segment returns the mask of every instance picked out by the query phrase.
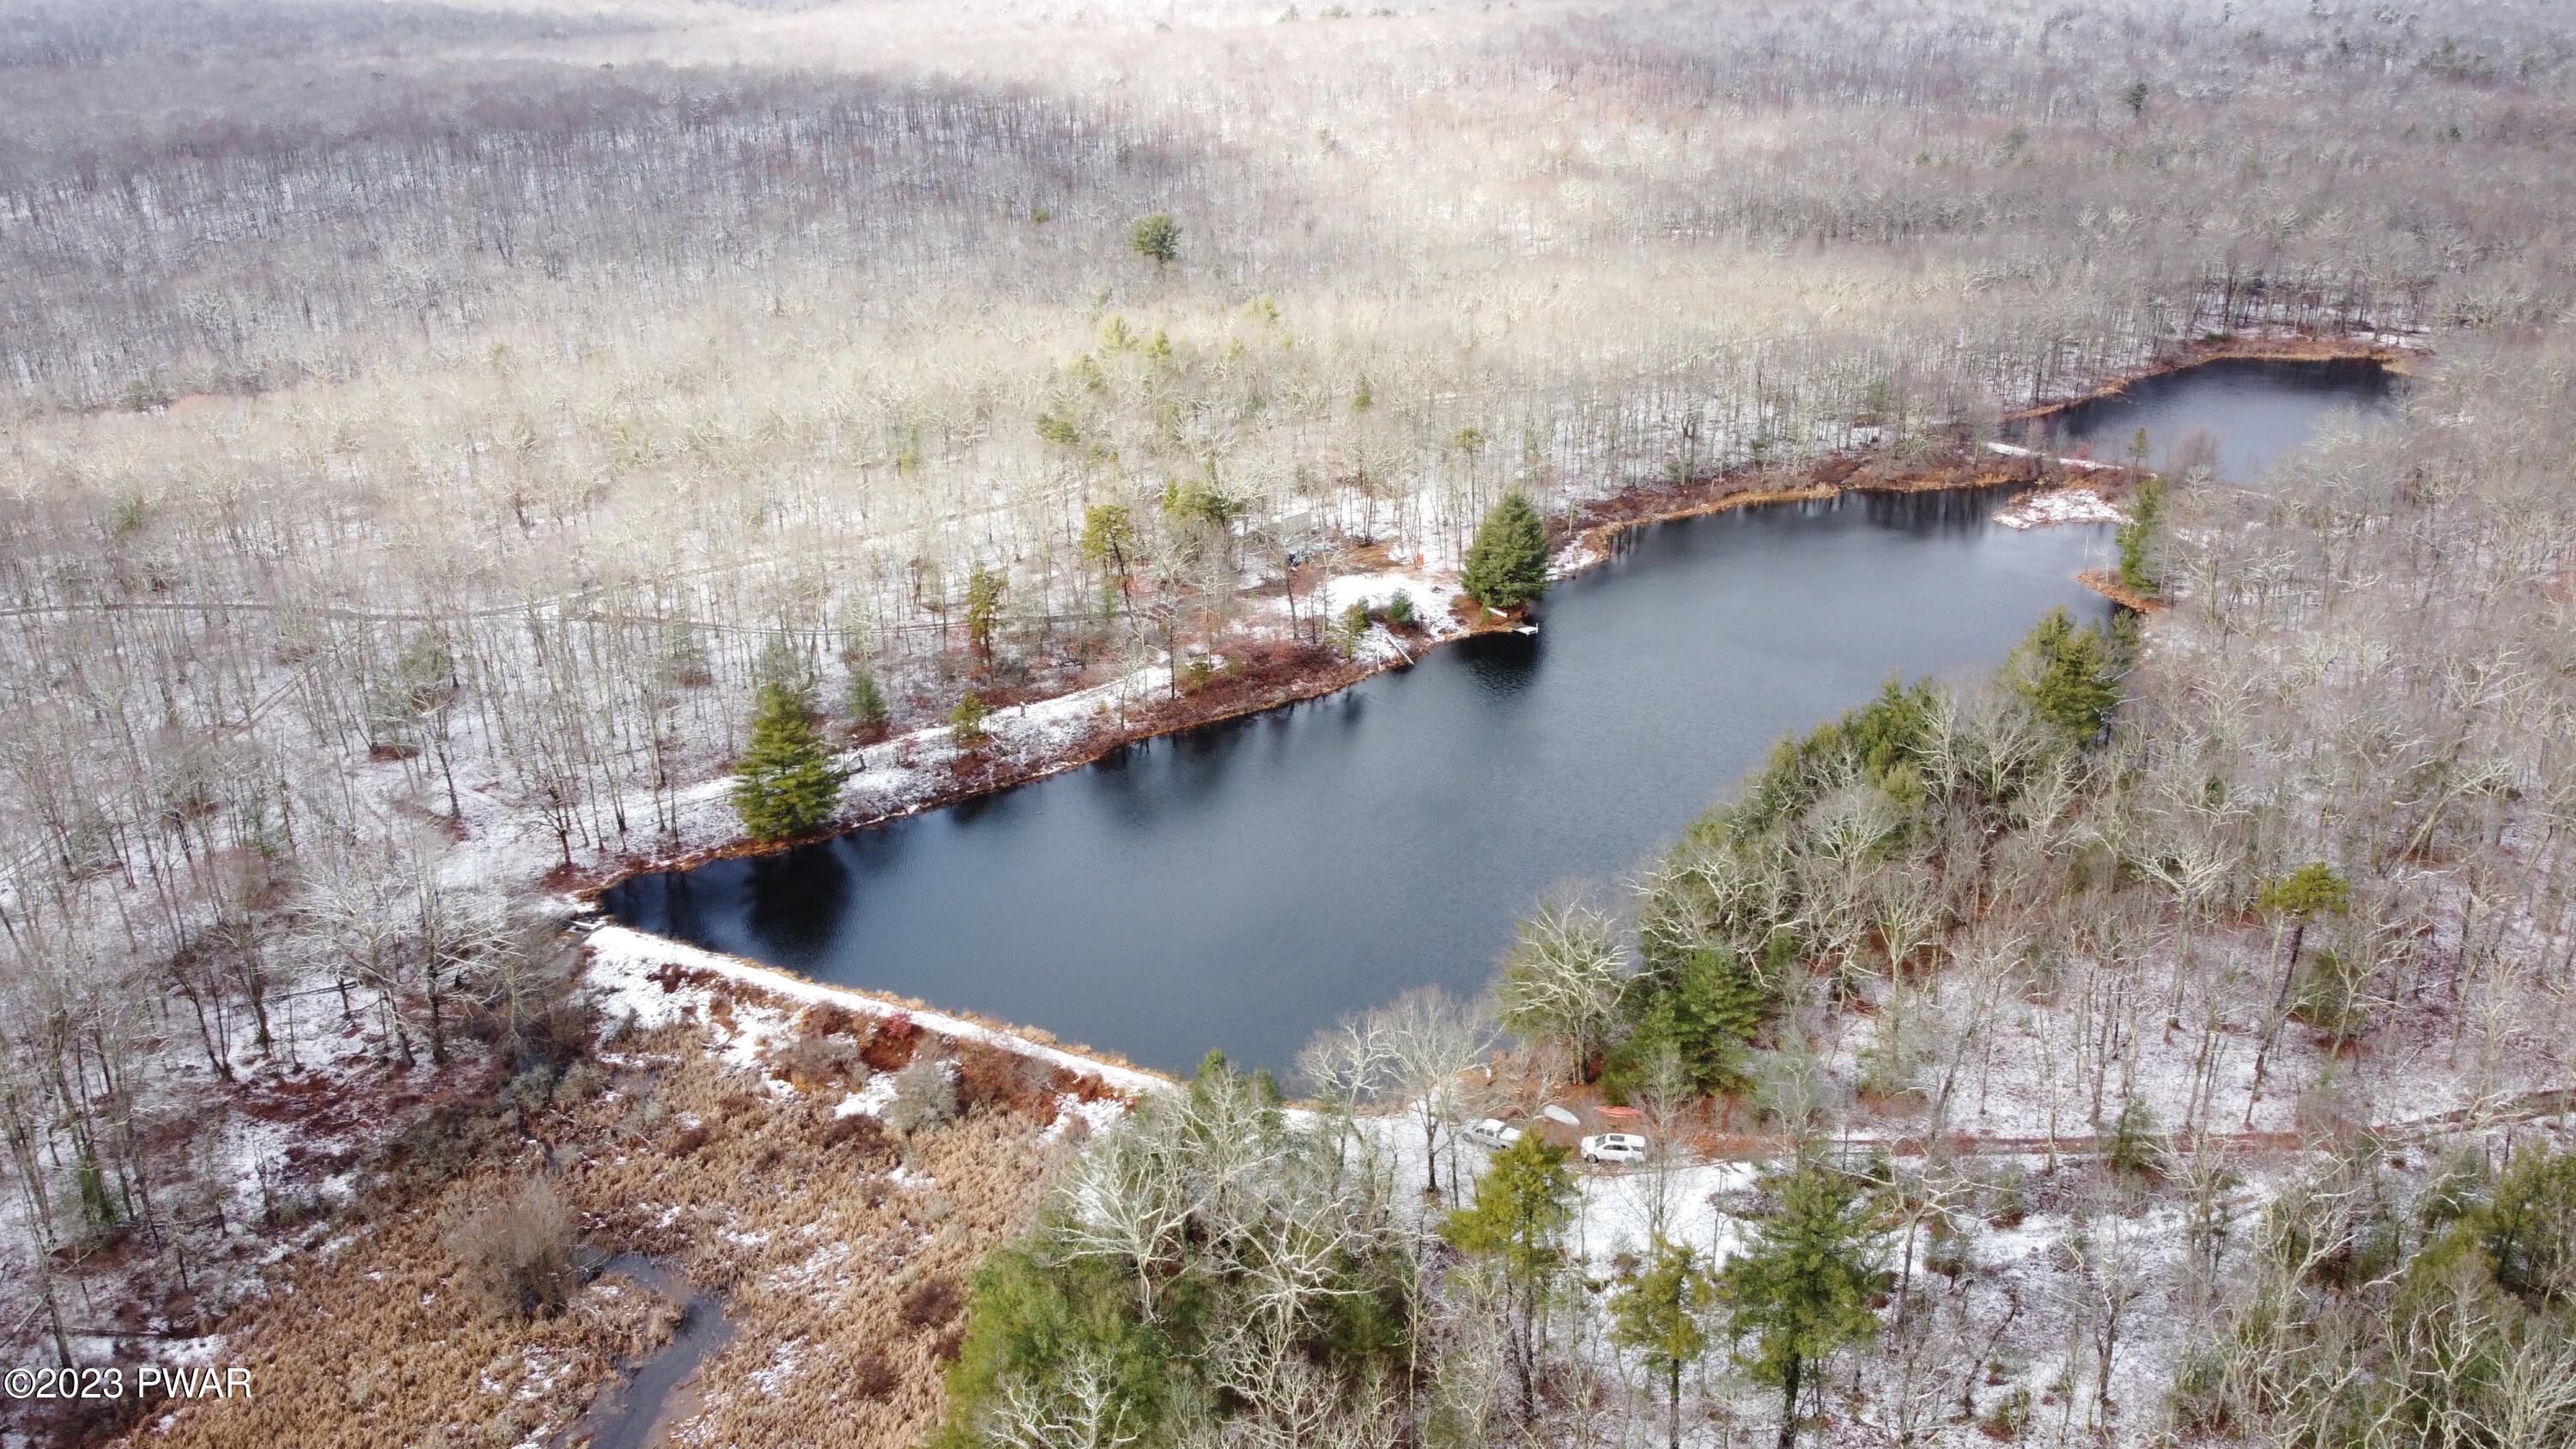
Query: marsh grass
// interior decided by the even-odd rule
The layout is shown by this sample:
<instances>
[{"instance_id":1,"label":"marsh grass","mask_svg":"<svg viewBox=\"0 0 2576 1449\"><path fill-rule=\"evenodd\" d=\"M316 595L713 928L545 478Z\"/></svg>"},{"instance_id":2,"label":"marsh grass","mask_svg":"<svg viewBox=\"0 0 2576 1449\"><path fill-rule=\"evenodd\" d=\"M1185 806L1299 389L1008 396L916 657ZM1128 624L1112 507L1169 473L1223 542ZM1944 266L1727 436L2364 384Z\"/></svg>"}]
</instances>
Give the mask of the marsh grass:
<instances>
[{"instance_id":1,"label":"marsh grass","mask_svg":"<svg viewBox=\"0 0 2576 1449\"><path fill-rule=\"evenodd\" d=\"M304 1256L264 1301L224 1324L229 1361L253 1370L254 1396L179 1409L162 1432L137 1435L157 1445L435 1449L544 1440L573 1424L620 1369L667 1340L679 1315L668 1299L613 1273L582 1282L574 1254L646 1253L725 1302L735 1335L699 1370L690 1434L702 1443L909 1446L937 1420L942 1362L956 1353L964 1280L987 1250L1026 1228L1055 1148L1041 1138L1051 1074L1002 1052L822 1009L759 1073L727 1071L702 1020L633 1033L620 1042L601 1091L528 1118L529 1140L489 1147L451 1178L398 1186ZM864 1068L804 1093L786 1086L786 1067L897 1054L954 1063L958 1115L894 1138L872 1115L834 1115L840 1085L864 1084Z\"/></svg>"}]
</instances>

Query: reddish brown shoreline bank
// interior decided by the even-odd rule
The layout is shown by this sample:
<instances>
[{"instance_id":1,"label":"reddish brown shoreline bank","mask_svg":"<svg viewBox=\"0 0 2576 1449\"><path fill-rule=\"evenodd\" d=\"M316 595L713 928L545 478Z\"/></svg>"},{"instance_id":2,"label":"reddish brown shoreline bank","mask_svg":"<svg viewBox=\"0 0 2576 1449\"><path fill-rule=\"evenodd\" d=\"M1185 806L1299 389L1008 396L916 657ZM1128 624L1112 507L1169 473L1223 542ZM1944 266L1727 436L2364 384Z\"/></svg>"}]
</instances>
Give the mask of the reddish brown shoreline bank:
<instances>
[{"instance_id":1,"label":"reddish brown shoreline bank","mask_svg":"<svg viewBox=\"0 0 2576 1449\"><path fill-rule=\"evenodd\" d=\"M2335 362L2373 362L2401 376L2413 375L2413 365L2424 356L2421 350L2333 337L2229 338L2220 341L2181 343L2165 350L2153 366L2077 396L2007 413L2002 420L2010 424L2042 418L2121 393L2139 382L2220 361Z\"/></svg>"},{"instance_id":2,"label":"reddish brown shoreline bank","mask_svg":"<svg viewBox=\"0 0 2576 1449\"><path fill-rule=\"evenodd\" d=\"M951 783L916 802L815 833L768 842L747 839L671 857L621 856L594 869L555 870L551 882L595 907L600 894L635 875L687 870L714 860L776 853L948 806L1085 766L1127 746L1329 695L1387 670L1408 666L1426 651L1457 639L1516 627L1520 618L1462 617L1467 633L1443 638L1420 634L1404 635L1411 656L1355 662L1321 647L1279 640L1241 650L1252 660L1239 674L1222 675L1197 690L1091 732L1061 754L1003 761L979 754L962 755L951 767ZM1689 485L1635 491L1578 512L1574 528L1587 550L1574 571L1587 571L1608 559L1610 541L1627 529L1765 503L1824 499L1846 491L1930 491L2046 481L2037 459L2018 469L1974 471L1963 464L1951 470L1916 470L1904 477L1860 477L1860 461L1842 455L1801 470L1770 469L1722 474Z\"/></svg>"},{"instance_id":3,"label":"reddish brown shoreline bank","mask_svg":"<svg viewBox=\"0 0 2576 1449\"><path fill-rule=\"evenodd\" d=\"M1119 749L1154 738L1262 712L1334 692L1407 661L1362 662L1342 659L1321 647L1278 641L1243 651L1264 656L1237 675L1224 675L1178 700L1168 699L1105 729L1096 729L1061 754L1018 760L999 760L972 752L951 763L949 785L902 808L835 825L827 830L775 841L743 839L674 857L622 856L593 871L555 872L555 881L592 906L600 894L637 874L683 871L714 860L775 853L934 810L1094 763ZM1422 648L1438 642L1424 636Z\"/></svg>"}]
</instances>

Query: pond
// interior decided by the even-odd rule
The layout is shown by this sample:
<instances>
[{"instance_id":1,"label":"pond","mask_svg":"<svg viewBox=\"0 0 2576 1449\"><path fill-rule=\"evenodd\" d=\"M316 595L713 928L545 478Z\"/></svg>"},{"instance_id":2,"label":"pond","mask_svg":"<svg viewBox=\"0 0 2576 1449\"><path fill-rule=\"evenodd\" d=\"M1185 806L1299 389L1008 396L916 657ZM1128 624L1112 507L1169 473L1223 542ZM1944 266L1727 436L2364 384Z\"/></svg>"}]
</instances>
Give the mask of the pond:
<instances>
[{"instance_id":1,"label":"pond","mask_svg":"<svg viewBox=\"0 0 2576 1449\"><path fill-rule=\"evenodd\" d=\"M1989 521L2009 489L1868 495L1750 508L1629 532L1614 561L1550 592L1537 636L1487 635L1452 645L1330 697L1133 746L1087 768L785 853L630 879L602 902L625 924L810 975L1028 1024L1180 1074L1215 1047L1239 1064L1285 1069L1315 1030L1421 984L1470 994L1486 986L1519 918L1549 890L1584 881L1613 886L1764 758L1776 741L1862 702L1892 675L1974 676L1990 669L2051 606L2102 619L2110 607L2072 577L2106 560L2109 529L2095 525L2016 533ZM2155 427L2189 429L2195 392L2236 440L2235 378L2159 387ZM2124 447L2138 416L2098 405ZM2368 406L2379 394L2365 386L2342 396Z\"/></svg>"},{"instance_id":2,"label":"pond","mask_svg":"<svg viewBox=\"0 0 2576 1449\"><path fill-rule=\"evenodd\" d=\"M2080 403L2053 416L2051 430L2061 447L2104 461L2127 461L2138 429L2147 431L2149 466L2163 470L2179 462L2204 461L2216 476L2246 484L2260 479L2282 456L2305 444L2328 418L2339 413L2382 414L2390 407L2396 379L2373 362L2228 359L2141 379L2117 393Z\"/></svg>"}]
</instances>

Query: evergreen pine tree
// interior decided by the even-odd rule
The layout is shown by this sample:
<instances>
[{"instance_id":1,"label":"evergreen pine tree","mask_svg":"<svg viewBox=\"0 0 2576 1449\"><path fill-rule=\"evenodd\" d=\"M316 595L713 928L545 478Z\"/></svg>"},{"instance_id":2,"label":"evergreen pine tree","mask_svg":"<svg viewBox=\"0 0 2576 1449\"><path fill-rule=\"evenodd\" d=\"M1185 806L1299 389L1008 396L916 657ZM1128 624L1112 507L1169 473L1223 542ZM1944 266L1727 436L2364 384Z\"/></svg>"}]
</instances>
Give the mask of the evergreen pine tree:
<instances>
[{"instance_id":1,"label":"evergreen pine tree","mask_svg":"<svg viewBox=\"0 0 2576 1449\"><path fill-rule=\"evenodd\" d=\"M1773 992L1758 969L1736 952L1722 948L1703 948L1685 959L1675 981L1674 1011L1685 1034L1680 1044L1696 1081L1714 1087L1739 1076L1743 1053L1763 1027L1774 1006Z\"/></svg>"},{"instance_id":2,"label":"evergreen pine tree","mask_svg":"<svg viewBox=\"0 0 2576 1449\"><path fill-rule=\"evenodd\" d=\"M1683 962L1676 984L1676 996L1687 1021L1705 1035L1723 1035L1738 1043L1751 1043L1773 1008L1773 991L1756 966L1735 952L1718 946L1697 950Z\"/></svg>"},{"instance_id":3,"label":"evergreen pine tree","mask_svg":"<svg viewBox=\"0 0 2576 1449\"><path fill-rule=\"evenodd\" d=\"M2149 550L2163 514L2166 486L2162 480L2150 478L2139 484L2131 500L2130 521L2116 530L2115 541L2119 557L2119 575L2123 586L2141 595L2152 596L2158 591L2158 583L2150 564Z\"/></svg>"},{"instance_id":4,"label":"evergreen pine tree","mask_svg":"<svg viewBox=\"0 0 2576 1449\"><path fill-rule=\"evenodd\" d=\"M1668 1449L1679 1449L1679 1393L1683 1372L1703 1356L1709 1345L1703 1317L1714 1300L1715 1281L1691 1248L1657 1238L1646 1262L1625 1277L1613 1296L1614 1339L1623 1346L1641 1351L1649 1371L1664 1377L1668 1400Z\"/></svg>"},{"instance_id":5,"label":"evergreen pine tree","mask_svg":"<svg viewBox=\"0 0 2576 1449\"><path fill-rule=\"evenodd\" d=\"M863 669L853 669L849 677L844 702L852 731L862 735L873 735L885 729L889 723L890 711L880 688L870 673Z\"/></svg>"},{"instance_id":6,"label":"evergreen pine tree","mask_svg":"<svg viewBox=\"0 0 2576 1449\"><path fill-rule=\"evenodd\" d=\"M1885 1289L1888 1274L1877 1265L1883 1237L1859 1184L1848 1174L1817 1161L1802 1159L1792 1170L1768 1183L1780 1205L1777 1213L1756 1225L1745 1247L1726 1263L1718 1278L1720 1300L1731 1309L1731 1329L1737 1340L1753 1339L1751 1352L1739 1351L1738 1362L1759 1382L1780 1386L1784 1393L1784 1415L1778 1440L1780 1449L1791 1449L1795 1439L1798 1397L1807 1367L1875 1336L1880 1326L1870 1302Z\"/></svg>"},{"instance_id":7,"label":"evergreen pine tree","mask_svg":"<svg viewBox=\"0 0 2576 1449\"><path fill-rule=\"evenodd\" d=\"M762 841L778 840L809 833L824 825L837 805L843 777L815 726L810 696L784 683L772 681L759 686L749 745L738 763L732 800L748 834Z\"/></svg>"},{"instance_id":8,"label":"evergreen pine tree","mask_svg":"<svg viewBox=\"0 0 2576 1449\"><path fill-rule=\"evenodd\" d=\"M970 577L966 591L964 615L971 646L980 660L989 662L993 656L995 634L1001 620L1001 605L1007 586L1004 578L999 572L978 568Z\"/></svg>"},{"instance_id":9,"label":"evergreen pine tree","mask_svg":"<svg viewBox=\"0 0 2576 1449\"><path fill-rule=\"evenodd\" d=\"M2287 918L2291 924L2284 967L2271 1018L2275 1025L2288 1007L2308 926L2319 916L2341 914L2351 904L2352 885L2323 861L2315 861L2266 886L2256 899L2257 908ZM2258 1045L2254 1067L2254 1082L2260 1088L2273 1032L2268 1026ZM2248 1121L2252 1114L2249 1100Z\"/></svg>"},{"instance_id":10,"label":"evergreen pine tree","mask_svg":"<svg viewBox=\"0 0 2576 1449\"><path fill-rule=\"evenodd\" d=\"M1132 594L1131 561L1137 551L1139 538L1131 510L1124 504L1106 503L1091 506L1086 510L1084 527L1078 545L1083 557L1105 565L1117 578L1122 599Z\"/></svg>"},{"instance_id":11,"label":"evergreen pine tree","mask_svg":"<svg viewBox=\"0 0 2576 1449\"><path fill-rule=\"evenodd\" d=\"M1604 1068L1604 1088L1624 1096L1639 1090L1643 1071L1661 1046L1673 1048L1693 1090L1704 1092L1731 1086L1742 1079L1747 1048L1765 1025L1776 1003L1761 966L1724 947L1706 946L1691 952L1660 976L1641 976L1636 983L1648 993L1633 1031Z\"/></svg>"},{"instance_id":12,"label":"evergreen pine tree","mask_svg":"<svg viewBox=\"0 0 2576 1449\"><path fill-rule=\"evenodd\" d=\"M1462 576L1463 590L1476 602L1500 610L1520 607L1541 597L1547 589L1547 539L1545 525L1535 505L1521 492L1513 489L1490 510L1468 552Z\"/></svg>"},{"instance_id":13,"label":"evergreen pine tree","mask_svg":"<svg viewBox=\"0 0 2576 1449\"><path fill-rule=\"evenodd\" d=\"M2260 909L2287 917L2293 924L2286 970L2295 971L2307 925L2319 915L2339 914L2347 908L2353 895L2350 883L2323 861L2315 861L2266 886L2256 900Z\"/></svg>"},{"instance_id":14,"label":"evergreen pine tree","mask_svg":"<svg viewBox=\"0 0 2576 1449\"><path fill-rule=\"evenodd\" d=\"M971 750L984 744L989 736L983 725L989 714L989 708L979 695L969 692L962 697L950 714L953 741L960 750Z\"/></svg>"},{"instance_id":15,"label":"evergreen pine tree","mask_svg":"<svg viewBox=\"0 0 2576 1449\"><path fill-rule=\"evenodd\" d=\"M1158 270L1176 260L1181 230L1170 213L1156 213L1138 219L1130 226L1128 238L1131 249L1155 262Z\"/></svg>"},{"instance_id":16,"label":"evergreen pine tree","mask_svg":"<svg viewBox=\"0 0 2576 1449\"><path fill-rule=\"evenodd\" d=\"M2115 649L2097 625L2089 624L2078 630L2063 607L2052 609L2017 648L2007 674L2017 692L2041 715L2080 743L2090 744L2100 738L2119 699Z\"/></svg>"},{"instance_id":17,"label":"evergreen pine tree","mask_svg":"<svg viewBox=\"0 0 2576 1449\"><path fill-rule=\"evenodd\" d=\"M1450 1213L1440 1229L1443 1238L1463 1253L1493 1262L1502 1277L1511 1351L1523 1423L1531 1422L1536 1413L1535 1370L1543 1311L1564 1261L1562 1238L1573 1216L1574 1183L1565 1165L1567 1151L1530 1130L1495 1158L1477 1183L1474 1206Z\"/></svg>"}]
</instances>

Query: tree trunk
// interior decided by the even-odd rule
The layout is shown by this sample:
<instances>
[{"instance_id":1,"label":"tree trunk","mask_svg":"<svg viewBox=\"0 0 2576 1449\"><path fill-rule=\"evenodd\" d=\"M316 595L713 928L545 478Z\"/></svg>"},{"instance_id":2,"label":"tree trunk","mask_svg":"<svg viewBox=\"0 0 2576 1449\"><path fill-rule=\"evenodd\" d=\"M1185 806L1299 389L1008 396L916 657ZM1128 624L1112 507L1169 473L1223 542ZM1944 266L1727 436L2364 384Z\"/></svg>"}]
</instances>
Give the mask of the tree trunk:
<instances>
[{"instance_id":1,"label":"tree trunk","mask_svg":"<svg viewBox=\"0 0 2576 1449\"><path fill-rule=\"evenodd\" d=\"M1516 1352L1520 1399L1521 1421L1525 1427L1534 1422L1535 1410L1534 1377L1536 1294L1535 1285L1526 1284L1521 1286L1520 1331Z\"/></svg>"},{"instance_id":2,"label":"tree trunk","mask_svg":"<svg viewBox=\"0 0 2576 1449\"><path fill-rule=\"evenodd\" d=\"M1784 1414L1777 1443L1779 1449L1794 1449L1797 1424L1797 1401L1801 1385L1802 1357L1792 1354L1789 1358L1785 1377Z\"/></svg>"},{"instance_id":3,"label":"tree trunk","mask_svg":"<svg viewBox=\"0 0 2576 1449\"><path fill-rule=\"evenodd\" d=\"M1439 1195L1438 1164L1436 1146L1436 1123L1426 1095L1422 1109L1426 1151L1426 1190L1433 1196Z\"/></svg>"},{"instance_id":4,"label":"tree trunk","mask_svg":"<svg viewBox=\"0 0 2576 1449\"><path fill-rule=\"evenodd\" d=\"M2258 1100L2264 1080L2269 1049L2282 1024L2291 997L2297 963L2303 942L2306 920L2300 919L2294 922L2282 978L2273 1008L2258 1045L2253 1071L2252 1089L2244 1125L2250 1130L2254 1102Z\"/></svg>"},{"instance_id":5,"label":"tree trunk","mask_svg":"<svg viewBox=\"0 0 2576 1449\"><path fill-rule=\"evenodd\" d=\"M1681 1437L1679 1427L1679 1396L1682 1367L1680 1360L1676 1355L1668 1365L1668 1449L1679 1449Z\"/></svg>"},{"instance_id":6,"label":"tree trunk","mask_svg":"<svg viewBox=\"0 0 2576 1449\"><path fill-rule=\"evenodd\" d=\"M444 1045L443 1032L442 1006L438 983L436 961L432 960L426 968L425 975L428 1021L432 1061L439 1066L445 1066L448 1060Z\"/></svg>"}]
</instances>

